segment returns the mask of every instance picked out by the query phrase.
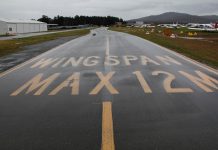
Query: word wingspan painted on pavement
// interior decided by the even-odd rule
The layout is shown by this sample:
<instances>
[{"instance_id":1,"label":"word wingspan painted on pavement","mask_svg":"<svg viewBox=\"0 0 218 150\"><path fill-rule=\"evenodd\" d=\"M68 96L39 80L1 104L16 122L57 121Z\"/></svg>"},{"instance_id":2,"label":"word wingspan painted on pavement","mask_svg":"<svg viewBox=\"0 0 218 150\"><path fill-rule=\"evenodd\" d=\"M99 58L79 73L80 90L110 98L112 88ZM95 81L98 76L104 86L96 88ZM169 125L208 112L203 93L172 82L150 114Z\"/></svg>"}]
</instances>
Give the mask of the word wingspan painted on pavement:
<instances>
[{"instance_id":1,"label":"word wingspan painted on pavement","mask_svg":"<svg viewBox=\"0 0 218 150\"><path fill-rule=\"evenodd\" d=\"M137 63L143 66L150 64L158 66L161 65L182 65L179 61L167 55L163 56L155 56L154 58L150 58L144 55L138 56L130 55L127 55L123 56L107 56L104 58L102 58L98 56L90 56L86 57L82 56L78 57L73 57L65 58L67 57L59 58L43 58L31 66L32 69L36 68L40 68L40 69L48 67L55 68L60 67L64 68L65 67L76 67L80 66L91 67L103 64L106 66L117 66L121 64L126 66L130 66Z\"/></svg>"}]
</instances>

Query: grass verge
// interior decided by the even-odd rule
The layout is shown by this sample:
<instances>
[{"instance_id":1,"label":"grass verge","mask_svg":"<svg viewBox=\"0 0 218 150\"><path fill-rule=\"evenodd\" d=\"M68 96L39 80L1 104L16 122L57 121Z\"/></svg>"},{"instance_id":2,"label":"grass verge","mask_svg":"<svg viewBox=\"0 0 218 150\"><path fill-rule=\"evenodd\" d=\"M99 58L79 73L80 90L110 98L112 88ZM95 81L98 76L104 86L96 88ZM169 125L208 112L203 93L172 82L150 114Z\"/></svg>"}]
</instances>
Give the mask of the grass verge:
<instances>
[{"instance_id":1,"label":"grass verge","mask_svg":"<svg viewBox=\"0 0 218 150\"><path fill-rule=\"evenodd\" d=\"M62 37L75 36L80 36L88 34L91 31L88 29L82 29L80 30L75 30L64 32L55 33L44 35L29 37L17 39L7 40L0 40L0 57L3 56L22 50L22 47L26 46L40 43L48 41L57 39Z\"/></svg>"},{"instance_id":2,"label":"grass verge","mask_svg":"<svg viewBox=\"0 0 218 150\"><path fill-rule=\"evenodd\" d=\"M153 42L165 47L182 54L191 58L198 61L208 65L216 69L218 68L218 33L209 33L199 32L199 36L201 34L204 39L199 40L195 39L195 40L176 38L175 39L167 37L161 34L161 33L163 29L157 28L159 29L153 29L154 30L148 35L145 34L145 33L152 30L152 29L128 28L126 27L111 27L110 30L128 33L145 39ZM191 32L189 31L184 31L187 32ZM174 33L177 31L173 31Z\"/></svg>"}]
</instances>

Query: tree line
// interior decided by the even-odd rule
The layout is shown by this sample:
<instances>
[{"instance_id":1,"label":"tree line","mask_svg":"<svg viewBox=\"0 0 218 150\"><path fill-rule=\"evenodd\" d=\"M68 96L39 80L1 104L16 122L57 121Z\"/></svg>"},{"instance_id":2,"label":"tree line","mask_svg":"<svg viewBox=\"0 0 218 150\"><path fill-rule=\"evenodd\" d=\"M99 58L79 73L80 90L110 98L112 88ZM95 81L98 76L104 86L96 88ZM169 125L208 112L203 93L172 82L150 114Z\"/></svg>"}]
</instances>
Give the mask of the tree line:
<instances>
[{"instance_id":1,"label":"tree line","mask_svg":"<svg viewBox=\"0 0 218 150\"><path fill-rule=\"evenodd\" d=\"M123 19L117 17L109 16L104 17L100 16L80 16L76 15L75 17L70 17L58 16L60 15L53 17L55 18L49 18L48 16L44 15L37 21L45 22L49 24L58 24L60 26L69 26L84 25L88 24L93 25L98 25L98 26L102 25L106 26L109 25L113 25L117 22L123 22Z\"/></svg>"}]
</instances>

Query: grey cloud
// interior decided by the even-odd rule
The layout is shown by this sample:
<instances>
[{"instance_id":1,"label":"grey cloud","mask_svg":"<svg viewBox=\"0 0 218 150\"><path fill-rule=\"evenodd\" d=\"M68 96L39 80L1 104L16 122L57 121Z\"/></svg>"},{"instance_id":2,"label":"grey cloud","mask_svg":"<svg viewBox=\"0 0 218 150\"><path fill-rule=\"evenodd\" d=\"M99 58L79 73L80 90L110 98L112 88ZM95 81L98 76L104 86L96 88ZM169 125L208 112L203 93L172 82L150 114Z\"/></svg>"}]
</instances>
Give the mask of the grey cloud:
<instances>
[{"instance_id":1,"label":"grey cloud","mask_svg":"<svg viewBox=\"0 0 218 150\"><path fill-rule=\"evenodd\" d=\"M218 2L214 3L215 2L209 3L203 3L201 2L196 4L190 5L184 4L177 6L176 5L174 9L177 10L185 12L188 12L194 14L218 14Z\"/></svg>"},{"instance_id":2,"label":"grey cloud","mask_svg":"<svg viewBox=\"0 0 218 150\"><path fill-rule=\"evenodd\" d=\"M213 0L191 0L193 1L187 0L180 1L170 0L112 0L108 1L102 0L46 0L0 0L0 18L25 18L27 19L36 18L36 19L40 17L44 14L52 17L56 15L72 16L77 14L80 15L112 15L124 18L125 19L129 19L143 17L149 15L153 15L169 11L175 11L188 13L202 15L207 14L211 14L218 15L218 3Z\"/></svg>"}]
</instances>

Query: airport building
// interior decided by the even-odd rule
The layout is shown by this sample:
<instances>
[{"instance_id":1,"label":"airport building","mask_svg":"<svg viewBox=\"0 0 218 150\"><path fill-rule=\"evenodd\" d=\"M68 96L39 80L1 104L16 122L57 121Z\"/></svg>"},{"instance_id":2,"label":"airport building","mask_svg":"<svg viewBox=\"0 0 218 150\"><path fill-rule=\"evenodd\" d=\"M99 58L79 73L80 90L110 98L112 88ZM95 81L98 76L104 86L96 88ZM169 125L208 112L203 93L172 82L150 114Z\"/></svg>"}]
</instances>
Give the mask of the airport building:
<instances>
[{"instance_id":1,"label":"airport building","mask_svg":"<svg viewBox=\"0 0 218 150\"><path fill-rule=\"evenodd\" d=\"M13 34L28 33L39 32L43 32L48 30L47 27L47 23L37 21L33 20L14 20L0 19L0 35L9 34Z\"/></svg>"}]
</instances>

